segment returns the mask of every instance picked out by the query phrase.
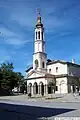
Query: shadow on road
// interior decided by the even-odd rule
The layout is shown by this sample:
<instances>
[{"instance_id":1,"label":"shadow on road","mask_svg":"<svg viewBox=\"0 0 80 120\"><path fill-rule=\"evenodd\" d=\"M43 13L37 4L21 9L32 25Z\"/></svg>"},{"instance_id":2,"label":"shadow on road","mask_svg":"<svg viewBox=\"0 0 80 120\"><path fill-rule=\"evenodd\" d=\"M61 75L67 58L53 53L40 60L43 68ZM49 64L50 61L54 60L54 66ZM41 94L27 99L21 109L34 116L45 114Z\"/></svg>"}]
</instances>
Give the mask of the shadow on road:
<instances>
[{"instance_id":1,"label":"shadow on road","mask_svg":"<svg viewBox=\"0 0 80 120\"><path fill-rule=\"evenodd\" d=\"M21 105L15 105L3 103L1 103L0 106L0 120L37 120L42 117L50 117L64 113L69 112L74 110L76 109L71 109L57 108L51 108L43 107L29 106L25 105L27 106Z\"/></svg>"}]
</instances>

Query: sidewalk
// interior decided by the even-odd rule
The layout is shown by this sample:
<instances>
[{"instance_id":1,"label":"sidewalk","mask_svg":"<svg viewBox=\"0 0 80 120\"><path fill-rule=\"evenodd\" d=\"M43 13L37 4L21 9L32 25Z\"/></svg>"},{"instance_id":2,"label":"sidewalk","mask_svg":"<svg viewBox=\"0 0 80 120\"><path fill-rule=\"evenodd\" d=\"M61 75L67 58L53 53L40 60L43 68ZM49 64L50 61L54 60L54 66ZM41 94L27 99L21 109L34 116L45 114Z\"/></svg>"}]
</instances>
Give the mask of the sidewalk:
<instances>
[{"instance_id":1,"label":"sidewalk","mask_svg":"<svg viewBox=\"0 0 80 120\"><path fill-rule=\"evenodd\" d=\"M33 97L28 99L28 96L27 95L23 95L11 96L4 96L0 97L0 100L7 100L20 101L25 101L23 102L30 101L44 101L51 102L49 101L56 102L74 102L72 103L77 102L79 103L80 101L80 96L76 94L63 94L65 95L57 94L53 94L55 95L50 95L46 97L37 97L39 98L35 97L37 98Z\"/></svg>"}]
</instances>

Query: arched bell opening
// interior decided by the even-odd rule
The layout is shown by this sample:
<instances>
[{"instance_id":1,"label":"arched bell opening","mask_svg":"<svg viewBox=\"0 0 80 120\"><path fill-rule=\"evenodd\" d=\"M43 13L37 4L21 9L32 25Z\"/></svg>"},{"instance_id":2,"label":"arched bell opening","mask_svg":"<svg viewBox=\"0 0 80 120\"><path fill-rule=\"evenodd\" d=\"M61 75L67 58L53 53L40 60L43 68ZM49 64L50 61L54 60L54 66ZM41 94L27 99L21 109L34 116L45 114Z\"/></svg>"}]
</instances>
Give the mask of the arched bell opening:
<instances>
[{"instance_id":1,"label":"arched bell opening","mask_svg":"<svg viewBox=\"0 0 80 120\"><path fill-rule=\"evenodd\" d=\"M35 69L37 69L39 65L37 58L35 61Z\"/></svg>"}]
</instances>

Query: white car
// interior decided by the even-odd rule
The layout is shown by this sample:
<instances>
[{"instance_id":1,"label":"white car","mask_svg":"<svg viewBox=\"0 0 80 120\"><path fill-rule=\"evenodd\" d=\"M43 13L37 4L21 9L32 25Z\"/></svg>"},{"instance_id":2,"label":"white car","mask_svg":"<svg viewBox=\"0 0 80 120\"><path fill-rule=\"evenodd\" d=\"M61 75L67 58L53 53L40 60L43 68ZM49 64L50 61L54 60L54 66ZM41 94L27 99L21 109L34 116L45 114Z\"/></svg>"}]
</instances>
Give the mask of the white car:
<instances>
[{"instance_id":1,"label":"white car","mask_svg":"<svg viewBox=\"0 0 80 120\"><path fill-rule=\"evenodd\" d=\"M12 92L18 92L18 88L16 86L13 90L12 88Z\"/></svg>"}]
</instances>

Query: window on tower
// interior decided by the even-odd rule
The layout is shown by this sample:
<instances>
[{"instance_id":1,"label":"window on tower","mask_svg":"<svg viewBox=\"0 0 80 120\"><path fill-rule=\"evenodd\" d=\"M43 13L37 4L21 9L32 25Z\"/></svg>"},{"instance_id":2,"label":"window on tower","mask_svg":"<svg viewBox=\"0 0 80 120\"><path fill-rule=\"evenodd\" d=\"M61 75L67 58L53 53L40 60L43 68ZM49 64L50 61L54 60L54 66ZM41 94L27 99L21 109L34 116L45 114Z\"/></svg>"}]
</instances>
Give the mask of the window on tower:
<instances>
[{"instance_id":1,"label":"window on tower","mask_svg":"<svg viewBox=\"0 0 80 120\"><path fill-rule=\"evenodd\" d=\"M42 33L42 41L43 39L43 31Z\"/></svg>"},{"instance_id":2,"label":"window on tower","mask_svg":"<svg viewBox=\"0 0 80 120\"><path fill-rule=\"evenodd\" d=\"M38 33L38 39L40 39L40 30Z\"/></svg>"},{"instance_id":3,"label":"window on tower","mask_svg":"<svg viewBox=\"0 0 80 120\"><path fill-rule=\"evenodd\" d=\"M45 66L43 61L42 64L43 69Z\"/></svg>"},{"instance_id":4,"label":"window on tower","mask_svg":"<svg viewBox=\"0 0 80 120\"><path fill-rule=\"evenodd\" d=\"M36 33L36 40L37 38L37 31Z\"/></svg>"},{"instance_id":5,"label":"window on tower","mask_svg":"<svg viewBox=\"0 0 80 120\"><path fill-rule=\"evenodd\" d=\"M35 63L35 69L39 68L38 67L38 60L36 58Z\"/></svg>"}]
</instances>

